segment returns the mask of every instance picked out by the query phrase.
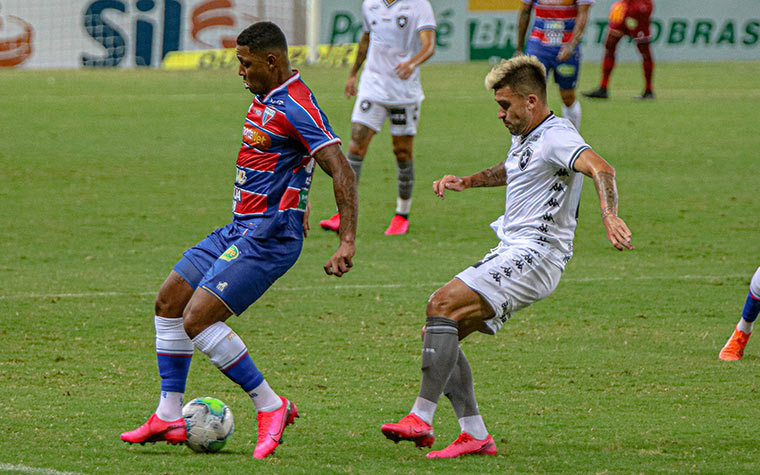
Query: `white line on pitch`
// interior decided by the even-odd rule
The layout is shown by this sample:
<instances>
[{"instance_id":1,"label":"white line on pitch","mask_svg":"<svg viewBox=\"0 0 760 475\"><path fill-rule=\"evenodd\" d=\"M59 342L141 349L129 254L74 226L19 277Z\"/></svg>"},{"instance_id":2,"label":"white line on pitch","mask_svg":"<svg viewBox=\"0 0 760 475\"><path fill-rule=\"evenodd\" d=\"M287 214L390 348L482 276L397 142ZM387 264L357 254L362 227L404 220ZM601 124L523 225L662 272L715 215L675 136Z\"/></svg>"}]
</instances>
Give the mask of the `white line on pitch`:
<instances>
[{"instance_id":1,"label":"white line on pitch","mask_svg":"<svg viewBox=\"0 0 760 475\"><path fill-rule=\"evenodd\" d=\"M83 475L78 472L74 472L60 471L52 469L41 468L25 466L26 465L14 465L10 464L0 463L0 471L7 471L25 473L29 473L47 475Z\"/></svg>"},{"instance_id":2,"label":"white line on pitch","mask_svg":"<svg viewBox=\"0 0 760 475\"><path fill-rule=\"evenodd\" d=\"M446 282L419 282L417 283L394 283L350 284L342 285L338 284L326 285L298 286L292 287L275 285L269 292L286 291L339 290L384 289L405 288L429 288L434 289L442 286ZM604 282L630 280L638 281L657 280L693 280L714 281L724 279L744 278L749 276L742 274L731 274L718 276L693 275L669 276L621 276L576 278L568 277L561 280L566 284L596 282ZM77 298L108 297L139 296L155 296L158 290L146 292L131 292L105 291L70 293L22 293L7 295L0 295L0 300L19 299Z\"/></svg>"}]
</instances>

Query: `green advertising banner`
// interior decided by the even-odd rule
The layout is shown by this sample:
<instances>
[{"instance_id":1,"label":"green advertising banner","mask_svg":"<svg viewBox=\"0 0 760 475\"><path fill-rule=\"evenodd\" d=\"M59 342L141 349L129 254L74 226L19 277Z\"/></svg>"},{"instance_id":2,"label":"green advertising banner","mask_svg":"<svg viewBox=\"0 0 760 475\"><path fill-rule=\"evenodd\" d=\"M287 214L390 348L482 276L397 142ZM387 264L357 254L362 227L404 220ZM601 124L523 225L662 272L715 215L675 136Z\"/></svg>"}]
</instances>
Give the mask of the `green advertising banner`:
<instances>
[{"instance_id":1,"label":"green advertising banner","mask_svg":"<svg viewBox=\"0 0 760 475\"><path fill-rule=\"evenodd\" d=\"M652 20L652 44L657 61L744 60L760 60L760 0L725 0L719 3L712 0L655 0L655 9ZM490 60L513 55L516 40L519 2L511 1L502 2L479 0L436 0L432 2L439 25L437 50L434 60L441 61ZM347 2L339 0L322 0L321 42L337 44L357 41L361 33L361 1ZM602 59L609 9L614 0L599 0L593 5L582 44L584 60L598 60ZM639 61L634 45L626 46L625 42L618 50L618 61ZM507 5L502 9L493 9L495 5Z\"/></svg>"}]
</instances>

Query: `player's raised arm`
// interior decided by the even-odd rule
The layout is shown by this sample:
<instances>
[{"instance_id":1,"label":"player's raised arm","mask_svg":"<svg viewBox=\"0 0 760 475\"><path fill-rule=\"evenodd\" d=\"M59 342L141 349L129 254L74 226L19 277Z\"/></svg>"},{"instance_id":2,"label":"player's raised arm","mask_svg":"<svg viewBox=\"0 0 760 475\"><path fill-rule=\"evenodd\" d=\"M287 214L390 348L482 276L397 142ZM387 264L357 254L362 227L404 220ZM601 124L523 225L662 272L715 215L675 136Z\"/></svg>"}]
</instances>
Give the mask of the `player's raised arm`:
<instances>
[{"instance_id":1,"label":"player's raised arm","mask_svg":"<svg viewBox=\"0 0 760 475\"><path fill-rule=\"evenodd\" d=\"M632 234L623 220L618 217L618 194L616 184L614 168L600 156L590 149L585 149L573 165L576 170L593 179L600 200L601 214L609 241L619 250L629 249L633 251L634 247L631 243Z\"/></svg>"},{"instance_id":2,"label":"player's raised arm","mask_svg":"<svg viewBox=\"0 0 760 475\"><path fill-rule=\"evenodd\" d=\"M450 190L459 192L469 188L478 187L485 187L502 186L506 185L506 171L504 166L504 162L502 162L482 171L467 177L460 177L453 175L446 175L433 183L433 192L442 199L445 199L445 190Z\"/></svg>"},{"instance_id":3,"label":"player's raised arm","mask_svg":"<svg viewBox=\"0 0 760 475\"><path fill-rule=\"evenodd\" d=\"M433 56L435 50L436 36L436 30L426 29L419 32L419 36L421 44L421 49L417 54L408 61L401 63L394 68L399 78L405 80L409 78L416 68Z\"/></svg>"},{"instance_id":4,"label":"player's raised arm","mask_svg":"<svg viewBox=\"0 0 760 475\"><path fill-rule=\"evenodd\" d=\"M314 154L314 158L323 170L332 177L334 193L337 207L341 217L340 225L338 232L340 239L340 244L337 250L324 266L325 272L330 275L340 276L349 271L353 265L352 260L355 254L355 240L357 224L358 202L357 189L355 176L338 143L326 146Z\"/></svg>"},{"instance_id":5,"label":"player's raised arm","mask_svg":"<svg viewBox=\"0 0 760 475\"><path fill-rule=\"evenodd\" d=\"M359 71L367 56L370 39L370 34L364 31L358 44L358 46L356 58L350 72L345 88L345 96L348 98L356 96L356 82Z\"/></svg>"}]
</instances>

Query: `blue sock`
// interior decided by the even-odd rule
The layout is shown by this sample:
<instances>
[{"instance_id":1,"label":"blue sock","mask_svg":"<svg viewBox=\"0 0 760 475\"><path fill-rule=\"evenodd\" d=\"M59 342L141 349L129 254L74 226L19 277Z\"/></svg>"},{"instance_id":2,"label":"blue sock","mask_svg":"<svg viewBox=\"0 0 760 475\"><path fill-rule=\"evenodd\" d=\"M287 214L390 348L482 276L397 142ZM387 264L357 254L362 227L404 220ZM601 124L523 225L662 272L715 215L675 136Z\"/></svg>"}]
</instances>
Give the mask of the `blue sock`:
<instances>
[{"instance_id":1,"label":"blue sock","mask_svg":"<svg viewBox=\"0 0 760 475\"><path fill-rule=\"evenodd\" d=\"M749 292L743 309L742 316L743 319L749 322L754 322L760 312L760 299L756 299L751 292Z\"/></svg>"},{"instance_id":2,"label":"blue sock","mask_svg":"<svg viewBox=\"0 0 760 475\"><path fill-rule=\"evenodd\" d=\"M263 382L264 378L253 362L243 341L224 322L216 322L201 332L193 339L193 343L203 352L208 355L210 359L227 377L240 386L247 392L251 391Z\"/></svg>"},{"instance_id":3,"label":"blue sock","mask_svg":"<svg viewBox=\"0 0 760 475\"><path fill-rule=\"evenodd\" d=\"M183 327L182 318L167 318L156 316L154 320L156 334L155 347L162 391L184 393L186 381L194 350L192 342L186 334Z\"/></svg>"}]
</instances>

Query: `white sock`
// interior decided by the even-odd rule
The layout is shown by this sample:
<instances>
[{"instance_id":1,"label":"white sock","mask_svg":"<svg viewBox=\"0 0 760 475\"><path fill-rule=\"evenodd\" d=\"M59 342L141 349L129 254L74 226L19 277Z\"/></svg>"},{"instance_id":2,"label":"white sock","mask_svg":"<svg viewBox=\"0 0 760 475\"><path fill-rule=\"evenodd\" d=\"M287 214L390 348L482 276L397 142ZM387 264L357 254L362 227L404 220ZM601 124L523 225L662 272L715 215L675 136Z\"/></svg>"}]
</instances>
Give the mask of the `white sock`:
<instances>
[{"instance_id":1,"label":"white sock","mask_svg":"<svg viewBox=\"0 0 760 475\"><path fill-rule=\"evenodd\" d=\"M282 400L280 398L271 388L265 379L261 384L249 392L248 393L253 401L257 411L266 412L273 411L280 408L282 404Z\"/></svg>"},{"instance_id":2,"label":"white sock","mask_svg":"<svg viewBox=\"0 0 760 475\"><path fill-rule=\"evenodd\" d=\"M562 105L562 111L563 117L571 121L578 131L580 130L581 114L581 107L579 101L576 100L572 105L568 106Z\"/></svg>"},{"instance_id":3,"label":"white sock","mask_svg":"<svg viewBox=\"0 0 760 475\"><path fill-rule=\"evenodd\" d=\"M158 418L165 421L173 421L182 417L183 398L184 394L183 393L162 391L160 397L159 404L155 412Z\"/></svg>"},{"instance_id":4,"label":"white sock","mask_svg":"<svg viewBox=\"0 0 760 475\"><path fill-rule=\"evenodd\" d=\"M397 198L396 214L408 215L410 212L412 202L412 198L407 199Z\"/></svg>"},{"instance_id":5,"label":"white sock","mask_svg":"<svg viewBox=\"0 0 760 475\"><path fill-rule=\"evenodd\" d=\"M736 329L745 333L749 333L752 332L754 323L746 320L742 317L737 325Z\"/></svg>"},{"instance_id":6,"label":"white sock","mask_svg":"<svg viewBox=\"0 0 760 475\"><path fill-rule=\"evenodd\" d=\"M417 397L413 406L412 410L410 412L416 415L425 422L432 425L434 414L437 407L437 404L423 398Z\"/></svg>"},{"instance_id":7,"label":"white sock","mask_svg":"<svg viewBox=\"0 0 760 475\"><path fill-rule=\"evenodd\" d=\"M458 419L462 432L466 432L476 439L480 440L484 440L489 436L481 415L476 415L474 416L469 416Z\"/></svg>"}]
</instances>

